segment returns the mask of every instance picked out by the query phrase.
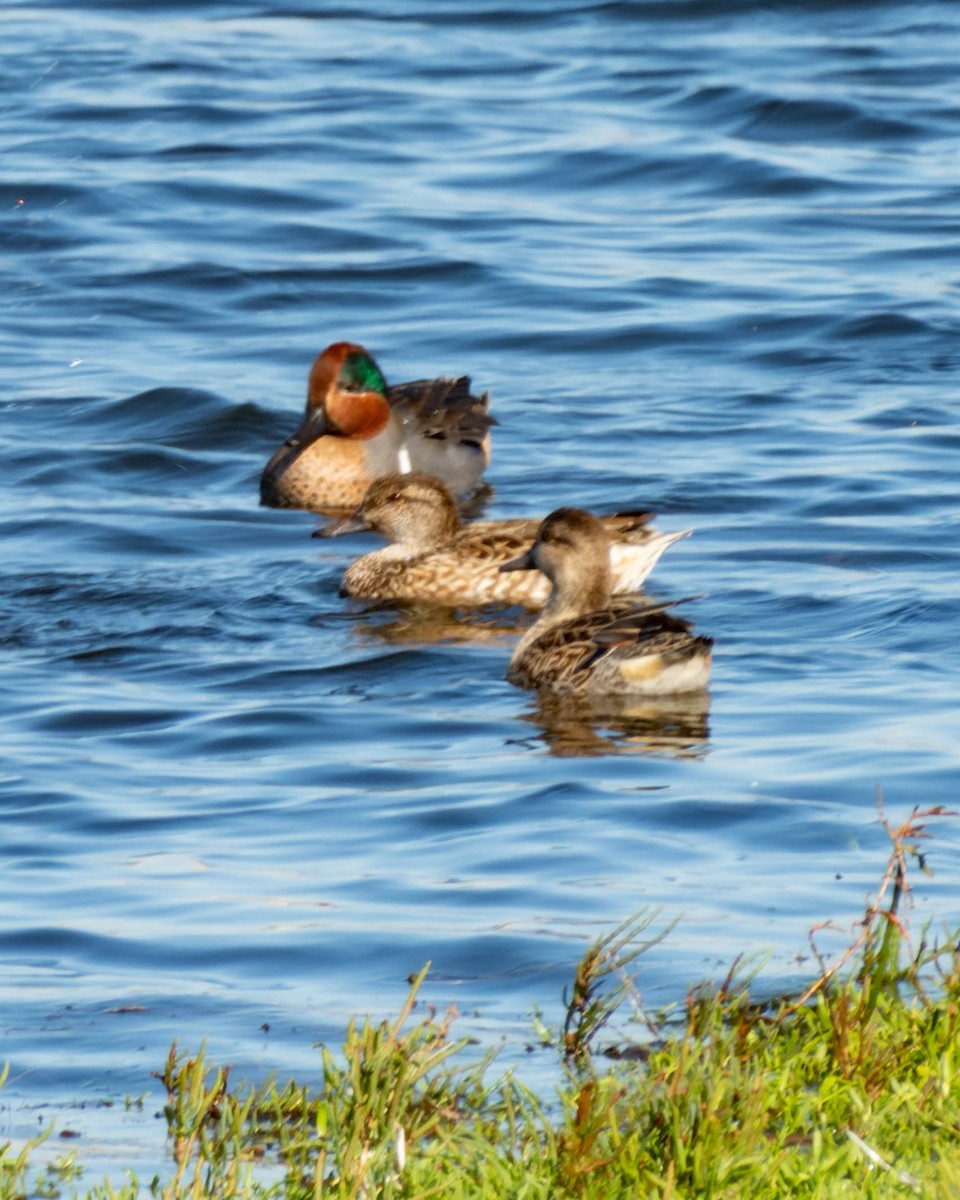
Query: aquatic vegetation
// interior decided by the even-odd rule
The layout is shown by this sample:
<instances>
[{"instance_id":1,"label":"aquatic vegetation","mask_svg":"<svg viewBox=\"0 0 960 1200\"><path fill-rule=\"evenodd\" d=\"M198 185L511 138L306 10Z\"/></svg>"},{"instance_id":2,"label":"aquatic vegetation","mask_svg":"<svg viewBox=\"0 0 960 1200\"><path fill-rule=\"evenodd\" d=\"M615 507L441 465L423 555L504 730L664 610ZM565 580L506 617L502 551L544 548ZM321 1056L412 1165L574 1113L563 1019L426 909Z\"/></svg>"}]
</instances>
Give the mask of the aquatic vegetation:
<instances>
[{"instance_id":1,"label":"aquatic vegetation","mask_svg":"<svg viewBox=\"0 0 960 1200\"><path fill-rule=\"evenodd\" d=\"M406 1003L396 1020L351 1022L339 1054L323 1049L323 1086L315 1092L294 1082L231 1085L229 1069L173 1045L162 1073L173 1165L169 1177L142 1190L135 1179L116 1190L107 1182L88 1193L100 1200L129 1200L146 1193L173 1199L214 1197L447 1198L719 1198L944 1196L960 1194L960 953L956 932L930 942L927 930L914 945L907 924L909 860L926 869L920 846L940 808L915 812L897 828L885 823L893 848L876 896L869 901L849 949L828 965L812 940L820 974L800 996L757 1000L758 964L737 963L722 982L699 985L672 1012L647 1013L628 969L665 931L649 933L656 914L642 913L596 941L579 963L560 1031L538 1030L563 1062L563 1083L553 1103L532 1093L510 1071L492 1080L493 1056L471 1057L467 1039L453 1037L455 1013L414 1018L427 967L413 979ZM0 1150L0 1196L25 1196L30 1145L15 1155ZM635 1032L597 1046L631 999ZM49 1171L43 1195L59 1194Z\"/></svg>"}]
</instances>

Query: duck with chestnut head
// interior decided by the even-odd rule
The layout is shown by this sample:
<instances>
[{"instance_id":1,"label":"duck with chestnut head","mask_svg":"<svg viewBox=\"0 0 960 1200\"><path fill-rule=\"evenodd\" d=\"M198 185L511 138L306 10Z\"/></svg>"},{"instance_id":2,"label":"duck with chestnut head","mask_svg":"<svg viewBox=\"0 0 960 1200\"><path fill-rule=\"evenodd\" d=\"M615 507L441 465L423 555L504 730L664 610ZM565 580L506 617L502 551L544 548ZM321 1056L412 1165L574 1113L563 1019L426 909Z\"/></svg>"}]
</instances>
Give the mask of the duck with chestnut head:
<instances>
[{"instance_id":1,"label":"duck with chestnut head","mask_svg":"<svg viewBox=\"0 0 960 1200\"><path fill-rule=\"evenodd\" d=\"M351 508L359 504L372 480L388 473L422 470L441 478L457 495L474 492L490 459L489 431L494 419L488 414L489 395L474 396L469 377L428 379L390 386L371 354L357 343L339 342L327 347L316 359L309 375L306 411L302 424L271 457L260 478L261 504L315 510Z\"/></svg>"}]
</instances>

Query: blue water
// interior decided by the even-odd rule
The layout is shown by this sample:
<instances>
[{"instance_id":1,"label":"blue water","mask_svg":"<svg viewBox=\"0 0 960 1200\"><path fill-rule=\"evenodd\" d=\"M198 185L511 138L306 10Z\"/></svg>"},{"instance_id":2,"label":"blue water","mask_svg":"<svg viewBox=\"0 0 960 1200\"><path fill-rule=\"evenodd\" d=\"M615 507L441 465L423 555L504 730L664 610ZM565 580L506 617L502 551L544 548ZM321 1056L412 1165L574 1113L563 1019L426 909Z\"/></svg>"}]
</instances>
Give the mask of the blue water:
<instances>
[{"instance_id":1,"label":"blue water","mask_svg":"<svg viewBox=\"0 0 960 1200\"><path fill-rule=\"evenodd\" d=\"M681 923L642 963L640 990L654 1006L678 998L689 981L724 972L738 951L769 950L771 986L804 977L807 928L825 918L854 921L886 855L873 801L881 782L890 815L957 801L958 501L960 14L952 3L537 2L313 4L77 2L60 8L9 0L1 10L0 539L0 862L0 1056L12 1069L0 1101L0 1137L23 1137L51 1117L77 1131L80 1161L152 1167L163 1152L154 1079L174 1036L257 1078L271 1070L317 1078L316 1040L337 1041L350 1014L397 1012L410 973L432 961L425 999L461 1008L463 1030L522 1054L534 1005L555 1021L562 987L586 942L646 904ZM694 528L651 577L654 595L698 597L686 611L717 643L707 717L673 726L552 714L504 681L514 614L447 622L347 605L336 596L341 570L369 541L312 542L310 514L258 508L258 472L298 422L312 356L343 337L366 344L391 380L469 372L497 413L488 517L546 512L559 504L656 508L662 529ZM935 879L917 879L918 916L956 920L960 835L945 821L928 849ZM141 1117L96 1104L149 1092Z\"/></svg>"}]
</instances>

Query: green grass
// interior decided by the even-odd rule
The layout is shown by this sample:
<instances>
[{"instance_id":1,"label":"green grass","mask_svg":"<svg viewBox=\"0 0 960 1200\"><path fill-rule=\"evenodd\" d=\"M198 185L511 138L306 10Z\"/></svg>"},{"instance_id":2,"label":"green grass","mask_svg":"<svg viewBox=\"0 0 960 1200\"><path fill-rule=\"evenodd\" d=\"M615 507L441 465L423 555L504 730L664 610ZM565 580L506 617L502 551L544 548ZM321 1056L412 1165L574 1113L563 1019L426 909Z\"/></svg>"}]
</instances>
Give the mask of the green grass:
<instances>
[{"instance_id":1,"label":"green grass","mask_svg":"<svg viewBox=\"0 0 960 1200\"><path fill-rule=\"evenodd\" d=\"M172 1167L163 1183L96 1186L85 1194L99 1198L188 1197L465 1198L548 1200L650 1197L677 1200L747 1197L757 1200L960 1196L960 954L956 932L938 944L910 940L905 914L909 900L907 861L920 863L926 821L944 811L931 808L888 830L893 848L886 871L848 950L831 965L819 959L819 974L802 995L760 1004L751 996L752 973L741 963L723 981L694 988L674 1013L641 1014L637 1040L598 1049L599 1034L627 995L639 1006L628 969L652 942L650 914L633 918L593 944L579 964L566 1003L566 1022L549 1039L562 1065L564 1083L548 1103L454 1036L454 1015L414 1017L426 967L414 981L404 1008L394 1022L351 1022L339 1054L323 1051L323 1086L317 1091L272 1079L257 1087L231 1083L229 1069L173 1046L160 1077L166 1089ZM29 1181L31 1144L17 1151L0 1147L0 1197L76 1195L72 1160L57 1162L37 1181Z\"/></svg>"}]
</instances>

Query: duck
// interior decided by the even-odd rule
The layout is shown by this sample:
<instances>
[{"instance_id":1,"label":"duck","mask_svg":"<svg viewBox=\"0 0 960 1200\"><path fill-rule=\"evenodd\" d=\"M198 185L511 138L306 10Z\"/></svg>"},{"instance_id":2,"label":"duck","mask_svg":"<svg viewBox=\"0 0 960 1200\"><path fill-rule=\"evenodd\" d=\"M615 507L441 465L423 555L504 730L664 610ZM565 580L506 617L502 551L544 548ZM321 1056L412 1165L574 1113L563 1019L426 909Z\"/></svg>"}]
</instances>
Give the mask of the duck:
<instances>
[{"instance_id":1,"label":"duck","mask_svg":"<svg viewBox=\"0 0 960 1200\"><path fill-rule=\"evenodd\" d=\"M539 571L505 574L499 570L530 544L540 525L539 517L461 522L455 497L441 480L421 472L385 475L372 483L354 514L314 531L314 536L328 538L372 529L391 543L356 560L346 569L340 588L341 596L386 601L425 602L454 606L496 603L540 609L550 594L549 578ZM615 593L637 592L665 549L691 532L663 533L650 528L651 511L617 513L597 518L604 534L611 590Z\"/></svg>"},{"instance_id":2,"label":"duck","mask_svg":"<svg viewBox=\"0 0 960 1200\"><path fill-rule=\"evenodd\" d=\"M565 695L666 697L705 690L709 680L713 639L691 634L691 624L667 611L672 605L612 599L609 535L601 520L585 510L565 506L550 513L541 523L532 546L523 554L499 567L505 573L539 570L552 582L551 594L538 619L518 642L508 666L507 679L516 686Z\"/></svg>"},{"instance_id":3,"label":"duck","mask_svg":"<svg viewBox=\"0 0 960 1200\"><path fill-rule=\"evenodd\" d=\"M360 344L343 341L328 346L316 357L309 374L305 417L298 430L271 456L260 477L260 500L264 506L317 510L355 508L374 479L396 471L425 470L439 477L458 494L468 494L478 487L490 456L490 428L496 421L488 414L489 394L473 395L469 377L426 379L390 386L372 355Z\"/></svg>"}]
</instances>

